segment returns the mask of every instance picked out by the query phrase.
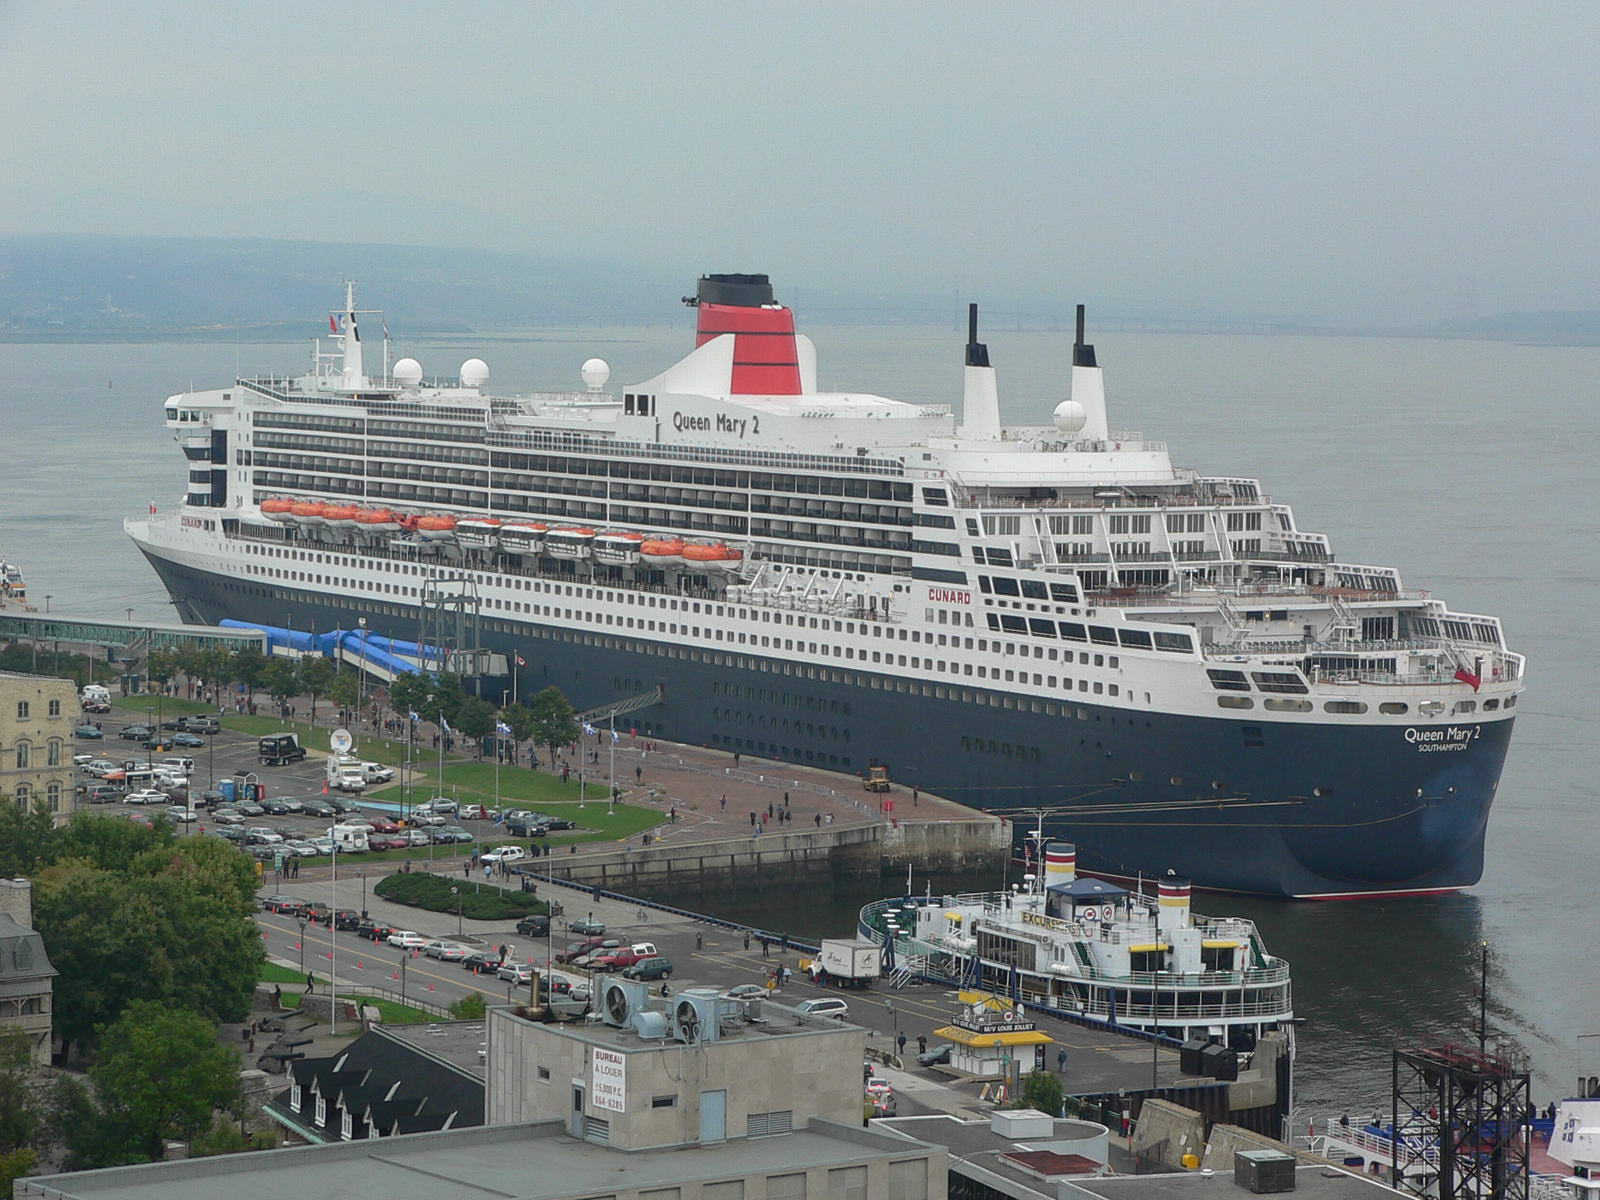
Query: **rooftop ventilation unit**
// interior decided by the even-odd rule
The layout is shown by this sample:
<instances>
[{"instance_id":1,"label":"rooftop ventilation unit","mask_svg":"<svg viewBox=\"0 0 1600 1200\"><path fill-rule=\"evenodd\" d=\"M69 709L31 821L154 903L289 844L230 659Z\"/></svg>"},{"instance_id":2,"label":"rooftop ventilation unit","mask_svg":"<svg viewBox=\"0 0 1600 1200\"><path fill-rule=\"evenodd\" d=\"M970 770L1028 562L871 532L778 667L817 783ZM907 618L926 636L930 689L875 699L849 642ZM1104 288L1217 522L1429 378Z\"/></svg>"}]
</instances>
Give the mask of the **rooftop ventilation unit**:
<instances>
[{"instance_id":1,"label":"rooftop ventilation unit","mask_svg":"<svg viewBox=\"0 0 1600 1200\"><path fill-rule=\"evenodd\" d=\"M687 1044L692 1044L717 1041L720 1037L719 1008L716 995L694 994L697 990L679 995L672 1008L672 1031L675 1038Z\"/></svg>"},{"instance_id":2,"label":"rooftop ventilation unit","mask_svg":"<svg viewBox=\"0 0 1600 1200\"><path fill-rule=\"evenodd\" d=\"M601 989L599 1011L606 1024L619 1028L627 1028L633 1025L635 1016L647 1009L648 985L640 981L620 979L607 979Z\"/></svg>"}]
</instances>

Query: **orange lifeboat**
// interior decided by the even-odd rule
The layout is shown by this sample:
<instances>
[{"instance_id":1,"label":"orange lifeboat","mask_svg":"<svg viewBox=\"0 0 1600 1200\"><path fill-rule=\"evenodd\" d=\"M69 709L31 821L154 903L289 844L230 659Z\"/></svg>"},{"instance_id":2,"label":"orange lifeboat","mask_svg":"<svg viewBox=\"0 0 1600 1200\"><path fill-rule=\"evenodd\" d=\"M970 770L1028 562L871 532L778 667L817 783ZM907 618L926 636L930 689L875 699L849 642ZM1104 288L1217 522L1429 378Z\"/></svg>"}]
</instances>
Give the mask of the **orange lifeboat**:
<instances>
[{"instance_id":1,"label":"orange lifeboat","mask_svg":"<svg viewBox=\"0 0 1600 1200\"><path fill-rule=\"evenodd\" d=\"M354 518L356 525L365 531L375 533L388 533L398 531L401 526L398 515L388 508L361 508L356 513Z\"/></svg>"},{"instance_id":2,"label":"orange lifeboat","mask_svg":"<svg viewBox=\"0 0 1600 1200\"><path fill-rule=\"evenodd\" d=\"M293 501L286 498L274 497L262 501L260 507L263 516L272 521L286 523L292 521Z\"/></svg>"},{"instance_id":3,"label":"orange lifeboat","mask_svg":"<svg viewBox=\"0 0 1600 1200\"><path fill-rule=\"evenodd\" d=\"M324 503L319 501L301 501L293 504L290 510L292 519L298 524L305 526L321 526L324 522L324 514L328 506Z\"/></svg>"},{"instance_id":4,"label":"orange lifeboat","mask_svg":"<svg viewBox=\"0 0 1600 1200\"><path fill-rule=\"evenodd\" d=\"M421 538L431 541L444 541L453 539L457 520L452 514L422 516L415 522L415 530Z\"/></svg>"},{"instance_id":5,"label":"orange lifeboat","mask_svg":"<svg viewBox=\"0 0 1600 1200\"><path fill-rule=\"evenodd\" d=\"M682 539L671 538L647 539L640 546L641 560L647 564L657 566L676 565L684 562L685 544Z\"/></svg>"},{"instance_id":6,"label":"orange lifeboat","mask_svg":"<svg viewBox=\"0 0 1600 1200\"><path fill-rule=\"evenodd\" d=\"M328 526L339 528L350 528L354 526L358 510L357 506L348 504L332 504L324 506L323 519Z\"/></svg>"},{"instance_id":7,"label":"orange lifeboat","mask_svg":"<svg viewBox=\"0 0 1600 1200\"><path fill-rule=\"evenodd\" d=\"M731 571L737 569L743 558L742 552L723 543L697 542L686 545L683 551L683 557L687 564L709 570Z\"/></svg>"}]
</instances>

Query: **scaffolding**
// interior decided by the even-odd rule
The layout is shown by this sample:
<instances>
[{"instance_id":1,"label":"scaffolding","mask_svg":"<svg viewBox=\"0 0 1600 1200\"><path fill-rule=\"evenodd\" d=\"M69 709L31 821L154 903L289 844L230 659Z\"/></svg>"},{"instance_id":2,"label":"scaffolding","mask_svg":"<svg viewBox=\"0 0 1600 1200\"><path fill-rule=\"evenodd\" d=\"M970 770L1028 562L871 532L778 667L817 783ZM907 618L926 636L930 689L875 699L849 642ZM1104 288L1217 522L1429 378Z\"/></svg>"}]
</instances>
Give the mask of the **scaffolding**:
<instances>
[{"instance_id":1,"label":"scaffolding","mask_svg":"<svg viewBox=\"0 0 1600 1200\"><path fill-rule=\"evenodd\" d=\"M1434 1048L1393 1051L1392 1125L1389 1131L1391 1178L1397 1189L1444 1200L1528 1200L1529 1186L1527 1117L1531 1109L1530 1076L1525 1062L1509 1050L1448 1044Z\"/></svg>"}]
</instances>

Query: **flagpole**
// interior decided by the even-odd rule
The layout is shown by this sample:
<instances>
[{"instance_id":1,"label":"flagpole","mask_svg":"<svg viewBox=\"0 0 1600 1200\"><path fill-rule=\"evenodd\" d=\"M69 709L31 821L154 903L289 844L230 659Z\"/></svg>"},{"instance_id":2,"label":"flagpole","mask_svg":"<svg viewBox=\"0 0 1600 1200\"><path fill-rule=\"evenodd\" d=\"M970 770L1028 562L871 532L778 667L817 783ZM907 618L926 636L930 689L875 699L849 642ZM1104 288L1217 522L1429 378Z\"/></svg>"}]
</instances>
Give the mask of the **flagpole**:
<instances>
[{"instance_id":1,"label":"flagpole","mask_svg":"<svg viewBox=\"0 0 1600 1200\"><path fill-rule=\"evenodd\" d=\"M615 750L617 739L615 728L615 713L610 716L610 743L609 754L610 758L608 786L608 814L614 814L614 809L617 787L615 780Z\"/></svg>"},{"instance_id":2,"label":"flagpole","mask_svg":"<svg viewBox=\"0 0 1600 1200\"><path fill-rule=\"evenodd\" d=\"M330 948L330 1034L336 1034L337 1006L336 957L336 933L334 925L334 915L337 911L336 887L337 877L338 837L333 838L333 848L330 857L331 873L331 886L329 920Z\"/></svg>"}]
</instances>

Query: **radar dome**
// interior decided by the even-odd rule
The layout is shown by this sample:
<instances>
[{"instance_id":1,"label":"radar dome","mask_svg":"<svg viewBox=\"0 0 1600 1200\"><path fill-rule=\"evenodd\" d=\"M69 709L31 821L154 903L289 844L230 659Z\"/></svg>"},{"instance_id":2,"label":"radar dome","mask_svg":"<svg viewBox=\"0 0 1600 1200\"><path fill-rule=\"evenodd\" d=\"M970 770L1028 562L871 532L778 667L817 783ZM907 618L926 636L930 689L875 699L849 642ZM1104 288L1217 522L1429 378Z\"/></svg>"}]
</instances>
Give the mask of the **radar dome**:
<instances>
[{"instance_id":1,"label":"radar dome","mask_svg":"<svg viewBox=\"0 0 1600 1200\"><path fill-rule=\"evenodd\" d=\"M482 360L478 358L471 358L462 363L459 372L459 378L462 386L468 388L480 388L488 382L490 374L488 365Z\"/></svg>"},{"instance_id":2,"label":"radar dome","mask_svg":"<svg viewBox=\"0 0 1600 1200\"><path fill-rule=\"evenodd\" d=\"M610 377L610 366L605 360L596 357L586 360L582 365L580 373L583 382L590 390L598 390L604 387Z\"/></svg>"},{"instance_id":3,"label":"radar dome","mask_svg":"<svg viewBox=\"0 0 1600 1200\"><path fill-rule=\"evenodd\" d=\"M1084 405L1074 400L1068 399L1057 405L1053 414L1053 422L1056 428L1062 432L1070 434L1080 432L1086 425L1088 415Z\"/></svg>"},{"instance_id":4,"label":"radar dome","mask_svg":"<svg viewBox=\"0 0 1600 1200\"><path fill-rule=\"evenodd\" d=\"M406 357L397 361L392 368L392 377L397 384L404 387L412 387L420 383L423 371L420 362L414 358Z\"/></svg>"}]
</instances>

